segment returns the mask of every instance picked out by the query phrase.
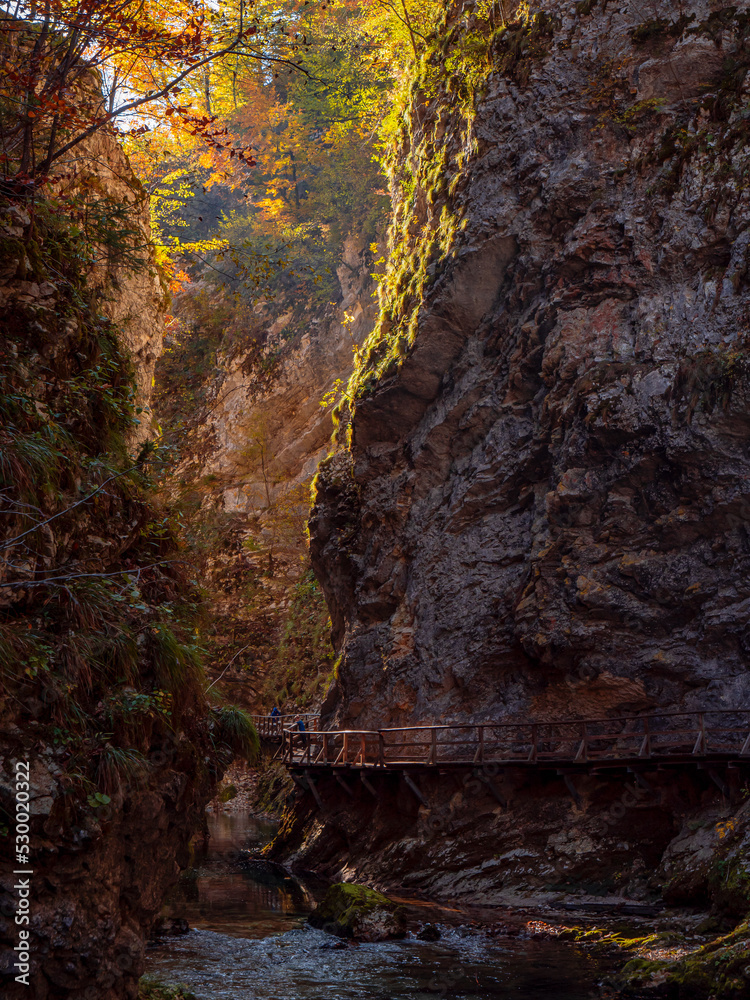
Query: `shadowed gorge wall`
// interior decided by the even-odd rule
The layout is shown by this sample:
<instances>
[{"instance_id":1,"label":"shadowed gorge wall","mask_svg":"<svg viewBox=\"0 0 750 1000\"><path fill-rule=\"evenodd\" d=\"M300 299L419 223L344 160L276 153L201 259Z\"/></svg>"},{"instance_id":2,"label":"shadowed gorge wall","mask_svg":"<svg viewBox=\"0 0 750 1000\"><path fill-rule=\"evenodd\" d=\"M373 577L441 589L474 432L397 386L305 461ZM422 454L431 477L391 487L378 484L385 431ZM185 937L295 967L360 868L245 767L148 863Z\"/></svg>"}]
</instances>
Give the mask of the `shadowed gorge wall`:
<instances>
[{"instance_id":1,"label":"shadowed gorge wall","mask_svg":"<svg viewBox=\"0 0 750 1000\"><path fill-rule=\"evenodd\" d=\"M374 255L359 237L345 239L332 293L311 300L282 287L271 300L240 311L221 288L208 295L198 282L175 301L178 334L166 338L166 350L157 370L155 407L165 425L175 427L174 402L188 371L195 365L195 344L216 344L202 375L201 391L182 405L186 420L174 437L182 457L169 488L188 497L185 507L194 511L187 530L201 563L210 614L211 661L218 690L254 711L269 711L274 704L288 704L290 711L318 707L330 680L333 659L326 604L310 569L306 532L311 483L318 463L330 450L333 405L320 405L325 398L333 400L352 372L354 350L372 330L375 304L370 273Z\"/></svg>"},{"instance_id":2,"label":"shadowed gorge wall","mask_svg":"<svg viewBox=\"0 0 750 1000\"><path fill-rule=\"evenodd\" d=\"M137 996L147 932L188 854L188 844L222 773L235 754L244 755L236 729L248 726L236 712L209 709L194 624L198 595L178 551L173 513L156 498L150 450L143 445L150 432L149 401L155 360L161 349L164 297L151 253L147 199L111 132L101 131L69 161L69 198L47 189L33 201L0 196L0 239L4 256L0 282L0 410L0 489L2 513L0 572L0 990L5 997L129 1000ZM21 929L28 933L30 960L23 969L18 947ZM18 893L30 881L26 911ZM28 880L16 873L28 867Z\"/></svg>"}]
</instances>

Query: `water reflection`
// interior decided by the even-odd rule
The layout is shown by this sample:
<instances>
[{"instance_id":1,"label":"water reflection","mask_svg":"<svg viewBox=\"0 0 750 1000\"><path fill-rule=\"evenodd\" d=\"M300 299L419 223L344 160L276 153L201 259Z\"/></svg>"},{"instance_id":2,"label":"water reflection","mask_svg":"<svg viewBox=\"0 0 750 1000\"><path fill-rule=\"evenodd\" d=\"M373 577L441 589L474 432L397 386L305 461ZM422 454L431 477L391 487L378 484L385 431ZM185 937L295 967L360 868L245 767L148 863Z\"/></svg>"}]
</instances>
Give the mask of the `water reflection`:
<instances>
[{"instance_id":1,"label":"water reflection","mask_svg":"<svg viewBox=\"0 0 750 1000\"><path fill-rule=\"evenodd\" d=\"M191 928L207 929L238 937L259 938L298 926L315 906L316 899L325 891L325 883L290 877L280 870L249 860L247 850L260 848L271 839L276 829L275 824L241 816L221 815L209 817L210 840L207 852L197 851L191 868L184 873L168 899L164 912L166 916L186 918Z\"/></svg>"},{"instance_id":2,"label":"water reflection","mask_svg":"<svg viewBox=\"0 0 750 1000\"><path fill-rule=\"evenodd\" d=\"M505 1000L587 1000L596 994L597 970L591 960L568 946L554 941L499 941L487 938L460 927L443 928L443 937L435 944L416 940L344 946L333 937L306 925L305 918L326 889L323 883L288 877L282 869L251 862L245 849L260 846L274 834L273 826L241 817L221 816L210 818L211 839L208 853L196 855L194 867L183 875L167 906L169 915L187 918L192 929L188 935L168 939L150 950L147 973L167 982L185 982L201 1000L402 1000L501 998Z\"/></svg>"}]
</instances>

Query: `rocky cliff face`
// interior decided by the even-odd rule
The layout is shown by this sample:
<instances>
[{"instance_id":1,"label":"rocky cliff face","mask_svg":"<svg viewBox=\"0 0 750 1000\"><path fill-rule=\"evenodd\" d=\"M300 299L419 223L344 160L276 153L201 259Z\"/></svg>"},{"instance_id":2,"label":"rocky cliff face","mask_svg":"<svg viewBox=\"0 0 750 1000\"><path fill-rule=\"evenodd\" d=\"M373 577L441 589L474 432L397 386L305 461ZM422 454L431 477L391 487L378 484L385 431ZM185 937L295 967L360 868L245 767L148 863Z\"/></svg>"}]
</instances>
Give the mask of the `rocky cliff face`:
<instances>
[{"instance_id":1,"label":"rocky cliff face","mask_svg":"<svg viewBox=\"0 0 750 1000\"><path fill-rule=\"evenodd\" d=\"M184 613L196 597L179 558L169 511L155 501L148 456L141 443L149 431L149 399L154 363L161 346L163 298L150 247L147 201L114 137L102 131L69 165L65 189L39 191L33 203L0 196L0 354L0 497L0 991L5 998L120 1000L137 996L147 931L187 854L188 843L233 751L219 714L208 710L189 616ZM29 961L18 948L21 931L28 933ZM29 890L24 899L22 869L30 869Z\"/></svg>"},{"instance_id":2,"label":"rocky cliff face","mask_svg":"<svg viewBox=\"0 0 750 1000\"><path fill-rule=\"evenodd\" d=\"M239 509L249 514L259 514L280 496L301 485L308 485L329 449L332 430L332 406L321 407L324 396L349 379L353 365L353 352L371 331L374 324L374 302L365 249L352 237L347 237L337 275L341 298L324 309L318 303L301 302L286 293L258 310L263 346L258 355L254 341L250 350L233 350L222 357L222 378L216 400L196 434L210 438L212 447L201 467L202 473L230 483L224 499L226 509ZM274 365L269 377L263 380L253 368Z\"/></svg>"},{"instance_id":3,"label":"rocky cliff face","mask_svg":"<svg viewBox=\"0 0 750 1000\"><path fill-rule=\"evenodd\" d=\"M466 5L450 14L447 30L415 81L404 142L394 169L395 205L389 284L367 364L357 379L349 444L321 476L311 527L313 560L332 609L343 656L331 717L338 723L373 726L441 719L545 718L682 706L728 707L747 704L748 441L747 394L748 247L750 212L745 175L749 165L747 7L688 2L677 14L666 4L646 23L637 6L594 3L543 6L532 21L495 31ZM470 77L460 52L470 46L487 54L482 82Z\"/></svg>"},{"instance_id":4,"label":"rocky cliff face","mask_svg":"<svg viewBox=\"0 0 750 1000\"><path fill-rule=\"evenodd\" d=\"M682 707L738 708L748 706L748 476L750 472L747 350L750 133L745 110L749 92L748 6L697 1L651 8L594 1L570 5L543 3L506 27L467 3L456 5L413 80L393 169L394 215L380 318L350 389L351 414L344 445L322 467L310 524L313 564L329 602L341 658L337 684L325 706L324 721L337 727L374 728L428 722L576 718ZM705 825L713 845L721 841L719 793L704 777L651 787L587 778L572 794L561 776L538 783L509 772L495 790L446 778L422 779L423 806L403 784L382 786L377 803L359 788L356 804L336 805L335 788L321 791L326 810L291 838L298 860L355 877L512 901L518 890L650 894L672 884L673 898L704 900L724 882L711 847L701 853L694 830Z\"/></svg>"},{"instance_id":5,"label":"rocky cliff face","mask_svg":"<svg viewBox=\"0 0 750 1000\"><path fill-rule=\"evenodd\" d=\"M134 249L102 246L88 280L89 288L101 291L103 312L119 329L121 343L132 363L138 400L142 410L133 436L136 442L154 435L151 406L156 363L162 352L166 306L165 290L152 258L150 205L147 193L136 177L122 148L106 133L98 132L75 150L75 157L61 168L71 174L61 187L59 192L69 197L93 188L97 197L114 208L136 235ZM131 262L140 258L140 266L133 268Z\"/></svg>"},{"instance_id":6,"label":"rocky cliff face","mask_svg":"<svg viewBox=\"0 0 750 1000\"><path fill-rule=\"evenodd\" d=\"M162 351L166 297L152 254L149 198L132 170L126 154L111 134L103 130L91 136L60 161L58 178L48 191L50 200L39 207L41 219L56 209L61 217L87 230L91 241L80 261L90 302L118 327L120 347L130 364L141 413L129 436L135 444L153 434L150 406L156 361ZM58 280L39 280L34 267L34 205L7 204L2 219L3 258L0 264L0 309L5 313L37 313L40 332L46 319L65 311L66 276L58 272ZM61 347L55 341L44 343L42 353L47 359ZM69 316L67 334L69 341L75 334L76 318Z\"/></svg>"},{"instance_id":7,"label":"rocky cliff face","mask_svg":"<svg viewBox=\"0 0 750 1000\"><path fill-rule=\"evenodd\" d=\"M138 996L138 982L145 964L145 936L160 912L166 892L188 862L188 844L195 831L201 827L203 811L214 790L216 774L197 781L196 762L185 742L180 749L167 742L151 751L138 780L110 789L109 802L82 810L73 798L66 755L52 745L45 745L37 731L30 751L27 727L6 731L0 782L3 809L14 819L15 761L31 759L30 824L32 832L29 875L11 875L11 862L0 864L0 979L5 997L45 1000L70 997L85 1000L130 1000ZM29 924L16 925L18 891L14 887L25 880L30 882ZM13 949L18 943L20 930L30 931L28 970ZM26 981L15 979L26 972ZM10 840L16 826L11 822Z\"/></svg>"},{"instance_id":8,"label":"rocky cliff face","mask_svg":"<svg viewBox=\"0 0 750 1000\"><path fill-rule=\"evenodd\" d=\"M327 610L310 570L306 532L310 487L319 462L330 450L335 399L352 374L355 351L371 331L375 320L371 251L351 235L346 240L330 299L304 300L292 290L282 288L274 298L241 312L222 289L208 290L200 281L186 289L173 305L180 331L167 339L167 350L157 376L157 387L166 423L186 367L193 361L180 354L201 338L210 341L206 328L219 316L226 317L216 339L215 364L207 365L200 404L193 406L179 440L182 460L173 481L191 485L202 511L195 518L206 526L205 577L210 593L214 669L227 696L255 711L269 711L274 703L288 704L290 711L320 703L332 670Z\"/></svg>"}]
</instances>

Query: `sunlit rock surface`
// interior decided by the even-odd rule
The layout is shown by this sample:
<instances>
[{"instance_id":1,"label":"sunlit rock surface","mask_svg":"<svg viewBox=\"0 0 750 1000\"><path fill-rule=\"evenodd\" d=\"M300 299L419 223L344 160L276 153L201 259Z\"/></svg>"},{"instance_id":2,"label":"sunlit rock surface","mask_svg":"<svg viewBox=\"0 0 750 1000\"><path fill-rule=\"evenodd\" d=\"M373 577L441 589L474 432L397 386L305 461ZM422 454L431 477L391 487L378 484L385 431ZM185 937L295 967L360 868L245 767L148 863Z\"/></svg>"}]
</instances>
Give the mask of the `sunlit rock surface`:
<instances>
[{"instance_id":1,"label":"sunlit rock surface","mask_svg":"<svg viewBox=\"0 0 750 1000\"><path fill-rule=\"evenodd\" d=\"M743 176L749 165L744 9L696 2L685 5L679 25L668 4L653 23L629 5L543 5L556 19L543 46L525 57L524 85L510 74L490 72L462 149L457 101L450 91L416 95L406 156L434 133L449 143L452 196L396 193L396 209L428 231L437 229L442 210L462 220L454 246L423 288L414 342L401 365L359 395L351 425L351 445L336 457L322 477L311 524L313 561L329 600L342 656L338 689L328 704L331 722L361 727L443 719L551 718L663 707L732 707L747 703L748 513L750 472L746 335L750 292L747 281L750 202Z\"/></svg>"},{"instance_id":2,"label":"sunlit rock surface","mask_svg":"<svg viewBox=\"0 0 750 1000\"><path fill-rule=\"evenodd\" d=\"M743 708L748 702L750 436L747 353L750 132L746 120L748 7L692 2L655 8L595 3L541 6L548 17L535 37L505 34L490 51L488 75L470 103L462 80L445 69L443 85L415 87L396 175L391 255L414 254L415 271L394 276L388 294L415 298L385 325L371 356L393 360L362 374L348 436L323 468L310 524L314 568L326 591L341 659L322 721L333 728L375 728L431 722L546 720L689 708ZM723 882L720 856L744 836L742 816L734 818L729 840L713 830L721 818L705 811L721 797L705 773L654 782L648 794L632 780L577 779L573 793L558 775L540 781L507 773L494 794L480 783L421 776L422 806L403 782L383 783L377 801L357 787L357 816L348 802L312 819L288 845L300 865L318 862L348 877L490 899L619 898L654 899L675 874L675 858L700 853L689 834L696 823L711 826L709 851L693 881L702 906ZM431 262L413 292L420 240L437 239L455 217L454 242ZM430 65L454 53L475 21L468 5L454 17L453 40ZM447 143L448 157L438 179L429 165ZM659 859L676 834L685 842Z\"/></svg>"}]
</instances>

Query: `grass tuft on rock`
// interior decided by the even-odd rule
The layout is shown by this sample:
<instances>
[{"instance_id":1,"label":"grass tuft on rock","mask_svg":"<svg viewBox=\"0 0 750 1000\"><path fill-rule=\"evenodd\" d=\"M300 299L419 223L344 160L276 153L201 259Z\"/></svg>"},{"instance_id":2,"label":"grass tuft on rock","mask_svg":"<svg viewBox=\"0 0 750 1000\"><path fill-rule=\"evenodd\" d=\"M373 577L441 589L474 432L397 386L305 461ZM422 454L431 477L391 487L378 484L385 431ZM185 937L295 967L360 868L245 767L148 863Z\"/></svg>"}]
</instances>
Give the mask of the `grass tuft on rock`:
<instances>
[{"instance_id":1,"label":"grass tuft on rock","mask_svg":"<svg viewBox=\"0 0 750 1000\"><path fill-rule=\"evenodd\" d=\"M235 758L241 758L250 763L256 762L260 748L260 743L256 728L244 710L237 706L229 705L215 711L216 720L214 734L214 742L218 749L224 748L230 751Z\"/></svg>"}]
</instances>

